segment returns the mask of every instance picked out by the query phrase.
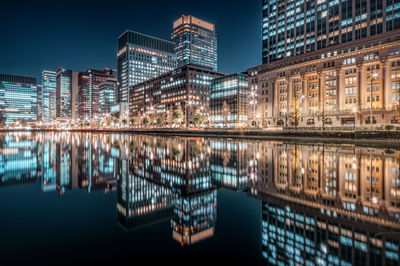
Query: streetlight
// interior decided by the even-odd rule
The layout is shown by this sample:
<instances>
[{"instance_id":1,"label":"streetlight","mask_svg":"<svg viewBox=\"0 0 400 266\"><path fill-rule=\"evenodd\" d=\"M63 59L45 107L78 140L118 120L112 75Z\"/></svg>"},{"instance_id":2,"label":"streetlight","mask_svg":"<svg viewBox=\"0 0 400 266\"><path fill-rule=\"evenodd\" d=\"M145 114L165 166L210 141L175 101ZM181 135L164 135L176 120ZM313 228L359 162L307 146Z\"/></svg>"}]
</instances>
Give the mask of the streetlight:
<instances>
[{"instance_id":1,"label":"streetlight","mask_svg":"<svg viewBox=\"0 0 400 266\"><path fill-rule=\"evenodd\" d=\"M372 119L373 121L372 117L373 113L372 108L372 84L373 86L372 81L374 80L378 77L378 73L376 72L374 73L370 76L370 128L371 126L370 130L372 131Z\"/></svg>"},{"instance_id":2,"label":"streetlight","mask_svg":"<svg viewBox=\"0 0 400 266\"><path fill-rule=\"evenodd\" d=\"M353 108L354 120L353 126L353 130L355 130L356 122L356 115L357 109L355 108Z\"/></svg>"}]
</instances>

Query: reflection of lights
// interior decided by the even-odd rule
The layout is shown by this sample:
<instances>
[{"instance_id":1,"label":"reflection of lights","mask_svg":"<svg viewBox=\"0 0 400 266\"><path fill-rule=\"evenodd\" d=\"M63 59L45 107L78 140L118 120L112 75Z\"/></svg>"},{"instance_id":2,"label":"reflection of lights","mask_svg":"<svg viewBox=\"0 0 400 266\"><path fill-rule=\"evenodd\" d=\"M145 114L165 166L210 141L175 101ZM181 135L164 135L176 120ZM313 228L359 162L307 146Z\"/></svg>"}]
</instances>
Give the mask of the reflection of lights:
<instances>
[{"instance_id":1,"label":"reflection of lights","mask_svg":"<svg viewBox=\"0 0 400 266\"><path fill-rule=\"evenodd\" d=\"M320 248L322 252L326 254L328 250L327 245L323 243L322 242Z\"/></svg>"}]
</instances>

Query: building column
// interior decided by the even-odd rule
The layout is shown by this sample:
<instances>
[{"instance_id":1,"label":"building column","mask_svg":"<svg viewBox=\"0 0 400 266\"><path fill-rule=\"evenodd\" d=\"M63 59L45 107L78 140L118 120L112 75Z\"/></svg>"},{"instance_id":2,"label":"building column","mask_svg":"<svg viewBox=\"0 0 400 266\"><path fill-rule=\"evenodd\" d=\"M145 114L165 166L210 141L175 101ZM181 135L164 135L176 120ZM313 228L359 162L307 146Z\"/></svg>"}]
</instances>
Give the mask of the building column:
<instances>
[{"instance_id":1,"label":"building column","mask_svg":"<svg viewBox=\"0 0 400 266\"><path fill-rule=\"evenodd\" d=\"M389 65L390 62L386 58L381 60L382 68L383 69L382 74L382 99L383 103L382 108L383 106L384 111L388 111L392 109L393 107L392 95L391 82L391 68Z\"/></svg>"},{"instance_id":2,"label":"building column","mask_svg":"<svg viewBox=\"0 0 400 266\"><path fill-rule=\"evenodd\" d=\"M300 110L301 118L300 120L303 120L303 124L306 125L307 117L307 103L306 86L305 76L304 73L302 73L300 74L301 82L301 106Z\"/></svg>"},{"instance_id":3,"label":"building column","mask_svg":"<svg viewBox=\"0 0 400 266\"><path fill-rule=\"evenodd\" d=\"M277 87L277 81L276 79L272 81L273 89L273 109L272 107L273 111L272 116L276 118L273 118L276 120L278 117L278 109L279 97L279 93ZM274 122L277 123L277 121Z\"/></svg>"},{"instance_id":4,"label":"building column","mask_svg":"<svg viewBox=\"0 0 400 266\"><path fill-rule=\"evenodd\" d=\"M287 117L289 121L287 121L287 124L290 124L288 123L290 120L291 114L291 110L293 97L293 93L292 82L290 78L288 77L286 77L287 91Z\"/></svg>"},{"instance_id":5,"label":"building column","mask_svg":"<svg viewBox=\"0 0 400 266\"><path fill-rule=\"evenodd\" d=\"M366 99L365 96L367 92L366 89L366 74L364 73L365 67L361 63L357 65L357 69L358 73L357 78L358 76L357 85L357 94L358 110L361 111L363 107L364 107L366 103ZM360 115L360 120L361 118L361 113Z\"/></svg>"},{"instance_id":6,"label":"building column","mask_svg":"<svg viewBox=\"0 0 400 266\"><path fill-rule=\"evenodd\" d=\"M342 68L340 67L339 67L336 69L337 73L336 85L337 97L337 112L339 113L343 112L343 105L345 93L345 85L343 72L344 72Z\"/></svg>"},{"instance_id":7,"label":"building column","mask_svg":"<svg viewBox=\"0 0 400 266\"><path fill-rule=\"evenodd\" d=\"M323 108L325 108L325 104L324 100L325 98L323 94L322 85L322 74L321 70L318 70L317 74L318 76L318 97L319 101L318 106L318 111L321 115ZM322 119L323 119L321 116L321 122L320 120L321 127L323 123ZM315 124L317 123L314 120ZM326 113L325 116L326 118Z\"/></svg>"}]
</instances>

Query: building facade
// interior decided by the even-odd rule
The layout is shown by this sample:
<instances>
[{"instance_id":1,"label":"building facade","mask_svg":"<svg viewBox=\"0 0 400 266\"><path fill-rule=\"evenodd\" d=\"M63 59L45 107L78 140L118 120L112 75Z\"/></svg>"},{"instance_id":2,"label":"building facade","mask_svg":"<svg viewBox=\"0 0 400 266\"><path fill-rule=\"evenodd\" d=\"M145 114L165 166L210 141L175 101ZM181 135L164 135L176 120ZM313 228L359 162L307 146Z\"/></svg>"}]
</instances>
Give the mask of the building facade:
<instances>
[{"instance_id":1,"label":"building facade","mask_svg":"<svg viewBox=\"0 0 400 266\"><path fill-rule=\"evenodd\" d=\"M99 102L98 100L99 106L100 116L104 117L106 115L111 112L111 108L116 102L116 95L117 83L116 78L107 78L107 79L100 83L98 87L99 87Z\"/></svg>"},{"instance_id":2,"label":"building facade","mask_svg":"<svg viewBox=\"0 0 400 266\"><path fill-rule=\"evenodd\" d=\"M58 120L62 120L75 118L76 114L77 104L76 105L78 86L78 73L71 70L67 70L61 67L56 74L56 117Z\"/></svg>"},{"instance_id":3,"label":"building facade","mask_svg":"<svg viewBox=\"0 0 400 266\"><path fill-rule=\"evenodd\" d=\"M131 31L127 30L118 38L117 67L118 75L117 79L118 83L118 102L128 102L129 94L129 87L169 71L176 67L176 56L174 53L174 47L173 43L168 41Z\"/></svg>"},{"instance_id":4,"label":"building facade","mask_svg":"<svg viewBox=\"0 0 400 266\"><path fill-rule=\"evenodd\" d=\"M284 126L338 126L347 125L351 126L388 124L400 122L399 112L400 100L400 29L395 31L369 37L368 40L357 40L350 42L338 44L334 46L294 57L280 60L249 69L249 89L255 94L254 109L249 111L254 124L265 126L279 125Z\"/></svg>"},{"instance_id":5,"label":"building facade","mask_svg":"<svg viewBox=\"0 0 400 266\"><path fill-rule=\"evenodd\" d=\"M244 126L247 122L248 104L248 80L246 74L235 74L215 79L211 82L210 101L210 127L239 127Z\"/></svg>"},{"instance_id":6,"label":"building facade","mask_svg":"<svg viewBox=\"0 0 400 266\"><path fill-rule=\"evenodd\" d=\"M197 65L217 71L217 36L214 24L205 21L189 15L187 16L183 15L173 23L173 30L171 34L171 39L174 44L174 51L177 56L178 66L182 66L188 64Z\"/></svg>"},{"instance_id":7,"label":"building facade","mask_svg":"<svg viewBox=\"0 0 400 266\"><path fill-rule=\"evenodd\" d=\"M115 71L107 68L103 70L88 69L86 72L80 72L78 78L78 117L82 120L90 120L94 118L98 117L102 114L100 108L100 90L99 85L104 81L111 78L115 78Z\"/></svg>"},{"instance_id":8,"label":"building facade","mask_svg":"<svg viewBox=\"0 0 400 266\"><path fill-rule=\"evenodd\" d=\"M215 78L224 76L224 74L196 66L190 65L186 65L161 75L138 84L130 88L130 113L131 117L137 117L139 114L144 115L149 115L151 119L162 115L166 123L169 119L172 111L176 109L181 109L183 113L182 123L188 126L192 125L194 116L197 110L204 115L208 115L209 97L209 93L211 85L211 81Z\"/></svg>"},{"instance_id":9,"label":"building facade","mask_svg":"<svg viewBox=\"0 0 400 266\"><path fill-rule=\"evenodd\" d=\"M54 120L55 120L55 116L52 115L55 113L56 104L55 106L55 98L51 100L51 97L55 97L56 87L56 72L52 71L44 70L42 72L42 95L41 99L42 103L41 114L41 118L43 121L50 122Z\"/></svg>"},{"instance_id":10,"label":"building facade","mask_svg":"<svg viewBox=\"0 0 400 266\"><path fill-rule=\"evenodd\" d=\"M262 62L266 63L281 59L314 51L328 47L338 49L333 47L339 44L365 39L386 32L393 32L397 29L400 29L400 9L398 1L386 0L374 0L370 1L364 0L335 0L331 1L321 0L313 0L309 1L299 0L289 1L263 0L262 3L263 14L262 19Z\"/></svg>"},{"instance_id":11,"label":"building facade","mask_svg":"<svg viewBox=\"0 0 400 266\"><path fill-rule=\"evenodd\" d=\"M0 111L3 112L6 118L5 124L11 124L16 121L37 121L38 117L38 86L36 78L30 77L4 74L0 74Z\"/></svg>"}]
</instances>

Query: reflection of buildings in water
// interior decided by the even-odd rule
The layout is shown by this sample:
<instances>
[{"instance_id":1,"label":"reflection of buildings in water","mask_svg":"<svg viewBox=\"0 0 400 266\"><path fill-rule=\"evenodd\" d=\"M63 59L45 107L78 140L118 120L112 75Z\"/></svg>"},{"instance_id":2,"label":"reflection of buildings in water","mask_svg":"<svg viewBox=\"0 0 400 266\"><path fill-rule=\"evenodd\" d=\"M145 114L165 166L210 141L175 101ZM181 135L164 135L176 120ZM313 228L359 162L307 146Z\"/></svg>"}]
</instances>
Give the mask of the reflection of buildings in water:
<instances>
[{"instance_id":1,"label":"reflection of buildings in water","mask_svg":"<svg viewBox=\"0 0 400 266\"><path fill-rule=\"evenodd\" d=\"M37 146L36 142L30 139L30 134L22 133L9 134L0 136L0 186L4 186L31 183L35 182L38 175L38 169Z\"/></svg>"},{"instance_id":2,"label":"reflection of buildings in water","mask_svg":"<svg viewBox=\"0 0 400 266\"><path fill-rule=\"evenodd\" d=\"M127 175L121 175L117 187L117 200L118 222L127 230L150 224L170 218L173 212L173 200L175 196L169 188L155 184L143 178L136 176L132 173Z\"/></svg>"},{"instance_id":3,"label":"reflection of buildings in water","mask_svg":"<svg viewBox=\"0 0 400 266\"><path fill-rule=\"evenodd\" d=\"M354 212L366 215L380 215L380 217L391 217L399 222L400 216L400 198L398 193L400 189L399 160L400 152L387 153L382 150L377 149L373 151L346 146L317 146L280 144L271 147L274 154L273 163L275 167L262 178L259 171L258 181L249 183L250 194L253 190L259 193L278 195L289 200L304 200L315 205L320 204L346 211ZM267 182L262 181L264 177Z\"/></svg>"},{"instance_id":4,"label":"reflection of buildings in water","mask_svg":"<svg viewBox=\"0 0 400 266\"><path fill-rule=\"evenodd\" d=\"M173 230L173 239L181 243L181 245L190 245L211 237L214 235L216 219L217 193L217 189L215 189L204 192L186 196L179 196L175 199L174 214L171 220L171 226Z\"/></svg>"},{"instance_id":5,"label":"reflection of buildings in water","mask_svg":"<svg viewBox=\"0 0 400 266\"><path fill-rule=\"evenodd\" d=\"M392 239L390 235L377 236L378 232L394 230L392 229L358 222L347 216L338 217L335 213L325 215L315 208L310 208L298 203L292 203L270 196L262 205L262 256L266 263L274 265L292 265L296 264L303 265L399 265L399 240Z\"/></svg>"},{"instance_id":6,"label":"reflection of buildings in water","mask_svg":"<svg viewBox=\"0 0 400 266\"><path fill-rule=\"evenodd\" d=\"M41 163L42 185L42 189L44 192L51 191L56 191L56 181L57 177L56 170L56 154L57 146L54 142L46 141L38 144L41 148L41 150L39 153Z\"/></svg>"},{"instance_id":7,"label":"reflection of buildings in water","mask_svg":"<svg viewBox=\"0 0 400 266\"><path fill-rule=\"evenodd\" d=\"M133 228L172 217L171 224L173 231L173 237L183 243L190 244L212 236L214 232L214 225L216 217L216 191L213 187L209 171L209 157L206 144L203 139L191 138L192 139L180 138L171 139L167 138L157 138L145 136L134 136L120 145L124 146L128 141L129 150L127 158L118 160L120 174L118 184L118 202L117 207L119 214L119 221L126 228Z\"/></svg>"},{"instance_id":8,"label":"reflection of buildings in water","mask_svg":"<svg viewBox=\"0 0 400 266\"><path fill-rule=\"evenodd\" d=\"M388 235L374 236L382 232L400 232L400 203L399 198L400 184L400 151L370 150L348 146L317 146L281 144L271 147L274 153L274 170L254 182L249 182L249 192L265 201L263 205L263 257L271 264L309 263L314 264L328 263L345 265L382 264L392 265L399 263L399 240L389 239Z\"/></svg>"},{"instance_id":9,"label":"reflection of buildings in water","mask_svg":"<svg viewBox=\"0 0 400 266\"><path fill-rule=\"evenodd\" d=\"M219 187L228 188L236 190L241 190L247 188L248 175L249 151L248 143L236 140L218 139L220 140L210 140L210 148L211 152L210 157L210 171L212 183Z\"/></svg>"},{"instance_id":10,"label":"reflection of buildings in water","mask_svg":"<svg viewBox=\"0 0 400 266\"><path fill-rule=\"evenodd\" d=\"M78 147L78 163L79 167L78 172L78 179L79 187L86 188L89 192L94 190L101 189L110 190L116 183L115 176L114 161L115 159L105 149L105 145L101 144L100 135L87 133L82 135L80 139L80 144Z\"/></svg>"}]
</instances>

